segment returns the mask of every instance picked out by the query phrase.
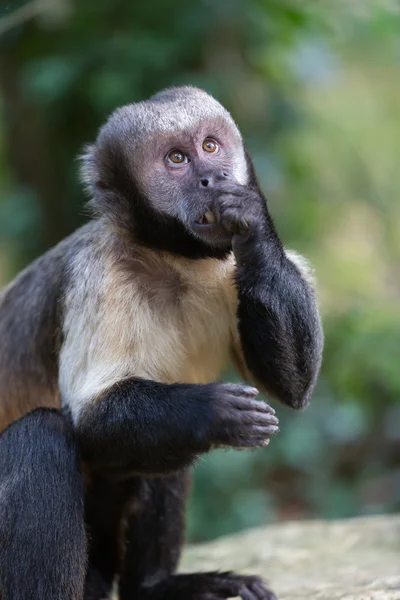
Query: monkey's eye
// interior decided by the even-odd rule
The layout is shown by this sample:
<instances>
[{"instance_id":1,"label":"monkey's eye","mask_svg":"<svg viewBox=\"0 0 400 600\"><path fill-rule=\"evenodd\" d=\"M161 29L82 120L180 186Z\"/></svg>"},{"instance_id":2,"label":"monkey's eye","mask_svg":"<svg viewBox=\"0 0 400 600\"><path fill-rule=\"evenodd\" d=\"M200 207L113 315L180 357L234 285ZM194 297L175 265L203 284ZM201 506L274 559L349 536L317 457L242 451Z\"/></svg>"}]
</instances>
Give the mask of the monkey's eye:
<instances>
[{"instance_id":1,"label":"monkey's eye","mask_svg":"<svg viewBox=\"0 0 400 600\"><path fill-rule=\"evenodd\" d=\"M179 150L172 150L167 154L166 159L166 160L169 165L170 166L175 167L179 167L184 165L190 162L189 157L185 154Z\"/></svg>"},{"instance_id":2,"label":"monkey's eye","mask_svg":"<svg viewBox=\"0 0 400 600\"><path fill-rule=\"evenodd\" d=\"M202 146L203 150L209 153L214 153L218 151L219 147L217 143L212 139L210 138L206 138L203 142Z\"/></svg>"}]
</instances>

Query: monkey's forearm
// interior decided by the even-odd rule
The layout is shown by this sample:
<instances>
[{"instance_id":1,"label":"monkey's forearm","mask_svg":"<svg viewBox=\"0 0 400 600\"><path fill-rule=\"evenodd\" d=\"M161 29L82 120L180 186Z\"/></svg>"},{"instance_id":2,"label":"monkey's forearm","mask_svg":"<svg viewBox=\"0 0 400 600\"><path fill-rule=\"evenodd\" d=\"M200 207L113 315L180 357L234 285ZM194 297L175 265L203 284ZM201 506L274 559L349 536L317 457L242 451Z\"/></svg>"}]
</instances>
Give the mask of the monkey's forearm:
<instances>
[{"instance_id":1,"label":"monkey's forearm","mask_svg":"<svg viewBox=\"0 0 400 600\"><path fill-rule=\"evenodd\" d=\"M237 263L238 307L239 331L244 356L248 367L258 382L270 393L293 408L301 408L307 404L315 384L320 367L323 341L320 319L314 291L303 278L298 269L287 257L274 230L270 230L266 240L257 237L244 240L235 235L234 246Z\"/></svg>"},{"instance_id":2,"label":"monkey's forearm","mask_svg":"<svg viewBox=\"0 0 400 600\"><path fill-rule=\"evenodd\" d=\"M117 384L100 398L95 400L84 409L76 425L76 430L83 459L96 468L117 474L133 473L158 474L173 472L191 464L198 453L208 449L205 442L207 424L209 419L206 413L207 402L194 401L193 388L198 386L178 384L170 385L147 381L131 379ZM196 389L197 397L202 392Z\"/></svg>"},{"instance_id":3,"label":"monkey's forearm","mask_svg":"<svg viewBox=\"0 0 400 600\"><path fill-rule=\"evenodd\" d=\"M115 385L104 394L90 403L83 411L76 422L76 431L82 458L92 466L104 472L123 476L135 473L161 475L177 471L191 464L200 453L207 452L212 446L253 447L266 445L268 438L278 430L278 421L274 415L274 411L263 402L255 400L256 389L238 384L167 384L130 378Z\"/></svg>"}]
</instances>

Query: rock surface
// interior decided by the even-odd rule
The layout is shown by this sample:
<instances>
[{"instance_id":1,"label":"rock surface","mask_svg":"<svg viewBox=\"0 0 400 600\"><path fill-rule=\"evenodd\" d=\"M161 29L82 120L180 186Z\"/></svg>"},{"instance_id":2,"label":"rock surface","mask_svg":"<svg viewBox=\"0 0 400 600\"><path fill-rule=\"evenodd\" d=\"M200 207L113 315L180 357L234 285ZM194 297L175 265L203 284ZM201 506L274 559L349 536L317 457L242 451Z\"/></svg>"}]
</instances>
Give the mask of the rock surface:
<instances>
[{"instance_id":1,"label":"rock surface","mask_svg":"<svg viewBox=\"0 0 400 600\"><path fill-rule=\"evenodd\" d=\"M187 548L181 566L181 571L207 570L234 570L262 575L281 600L400 600L400 516L381 516L338 521L289 522L249 531L202 545Z\"/></svg>"}]
</instances>

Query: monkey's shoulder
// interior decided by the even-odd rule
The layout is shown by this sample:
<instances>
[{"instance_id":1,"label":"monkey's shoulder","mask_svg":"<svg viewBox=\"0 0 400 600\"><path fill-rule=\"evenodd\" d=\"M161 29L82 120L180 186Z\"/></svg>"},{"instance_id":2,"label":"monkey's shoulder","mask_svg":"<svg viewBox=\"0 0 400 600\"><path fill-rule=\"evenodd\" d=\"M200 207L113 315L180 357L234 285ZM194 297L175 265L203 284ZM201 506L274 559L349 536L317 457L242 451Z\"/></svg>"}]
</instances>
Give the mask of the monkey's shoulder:
<instances>
[{"instance_id":1,"label":"monkey's shoulder","mask_svg":"<svg viewBox=\"0 0 400 600\"><path fill-rule=\"evenodd\" d=\"M63 300L68 278L68 265L70 260L83 245L89 246L89 239L94 238L94 227L90 224L80 229L34 261L16 276L0 293L0 429L37 406L59 406L58 379L58 357L63 337Z\"/></svg>"}]
</instances>

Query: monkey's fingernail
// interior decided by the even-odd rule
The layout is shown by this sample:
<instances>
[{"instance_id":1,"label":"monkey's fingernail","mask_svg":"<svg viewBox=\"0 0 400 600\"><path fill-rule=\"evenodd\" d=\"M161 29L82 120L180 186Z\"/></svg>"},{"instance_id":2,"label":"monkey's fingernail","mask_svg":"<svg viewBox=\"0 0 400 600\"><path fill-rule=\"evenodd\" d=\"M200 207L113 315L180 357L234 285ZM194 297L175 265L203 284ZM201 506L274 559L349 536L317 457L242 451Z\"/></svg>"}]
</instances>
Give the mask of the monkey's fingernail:
<instances>
[{"instance_id":1,"label":"monkey's fingernail","mask_svg":"<svg viewBox=\"0 0 400 600\"><path fill-rule=\"evenodd\" d=\"M204 217L208 224L211 224L216 222L216 217L214 213L212 211L208 210L204 215Z\"/></svg>"},{"instance_id":2,"label":"monkey's fingernail","mask_svg":"<svg viewBox=\"0 0 400 600\"><path fill-rule=\"evenodd\" d=\"M245 393L247 393L249 395L254 396L258 395L259 392L258 389L250 386L246 386L245 389Z\"/></svg>"},{"instance_id":3,"label":"monkey's fingernail","mask_svg":"<svg viewBox=\"0 0 400 600\"><path fill-rule=\"evenodd\" d=\"M270 439L265 439L267 440L263 441L262 445L265 446L269 445L270 441Z\"/></svg>"}]
</instances>

